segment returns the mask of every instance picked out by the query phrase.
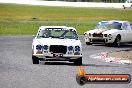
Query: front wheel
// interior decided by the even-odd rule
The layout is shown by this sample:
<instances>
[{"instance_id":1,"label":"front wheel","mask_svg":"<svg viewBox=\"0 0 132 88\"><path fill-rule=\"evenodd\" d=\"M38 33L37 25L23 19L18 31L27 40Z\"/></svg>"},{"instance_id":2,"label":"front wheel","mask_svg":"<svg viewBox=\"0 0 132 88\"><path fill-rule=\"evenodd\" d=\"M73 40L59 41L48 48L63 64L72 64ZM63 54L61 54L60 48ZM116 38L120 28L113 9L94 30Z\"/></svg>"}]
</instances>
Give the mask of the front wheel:
<instances>
[{"instance_id":1,"label":"front wheel","mask_svg":"<svg viewBox=\"0 0 132 88\"><path fill-rule=\"evenodd\" d=\"M121 45L121 36L118 35L115 40L114 43L115 46L118 47Z\"/></svg>"},{"instance_id":2,"label":"front wheel","mask_svg":"<svg viewBox=\"0 0 132 88\"><path fill-rule=\"evenodd\" d=\"M34 64L39 64L39 60L36 56L32 56L33 65Z\"/></svg>"},{"instance_id":3,"label":"front wheel","mask_svg":"<svg viewBox=\"0 0 132 88\"><path fill-rule=\"evenodd\" d=\"M86 42L86 45L93 45L89 42Z\"/></svg>"},{"instance_id":4,"label":"front wheel","mask_svg":"<svg viewBox=\"0 0 132 88\"><path fill-rule=\"evenodd\" d=\"M74 64L77 65L82 65L82 57L79 58L75 60L74 59Z\"/></svg>"}]
</instances>

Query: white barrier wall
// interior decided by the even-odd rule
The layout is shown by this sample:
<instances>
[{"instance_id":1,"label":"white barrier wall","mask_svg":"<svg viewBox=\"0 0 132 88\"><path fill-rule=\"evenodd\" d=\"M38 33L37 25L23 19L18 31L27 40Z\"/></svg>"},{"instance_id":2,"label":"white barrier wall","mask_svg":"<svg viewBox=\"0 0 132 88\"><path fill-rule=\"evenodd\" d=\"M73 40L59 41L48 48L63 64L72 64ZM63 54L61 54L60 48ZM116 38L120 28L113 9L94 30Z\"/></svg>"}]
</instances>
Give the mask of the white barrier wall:
<instances>
[{"instance_id":1,"label":"white barrier wall","mask_svg":"<svg viewBox=\"0 0 132 88\"><path fill-rule=\"evenodd\" d=\"M31 0L0 0L0 3L12 3L23 4L38 5L53 6L63 6L78 7L99 7L103 8L101 7L106 8L122 8L122 6L126 4L131 4L129 3L101 3L87 2L70 2L56 1L45 1Z\"/></svg>"}]
</instances>

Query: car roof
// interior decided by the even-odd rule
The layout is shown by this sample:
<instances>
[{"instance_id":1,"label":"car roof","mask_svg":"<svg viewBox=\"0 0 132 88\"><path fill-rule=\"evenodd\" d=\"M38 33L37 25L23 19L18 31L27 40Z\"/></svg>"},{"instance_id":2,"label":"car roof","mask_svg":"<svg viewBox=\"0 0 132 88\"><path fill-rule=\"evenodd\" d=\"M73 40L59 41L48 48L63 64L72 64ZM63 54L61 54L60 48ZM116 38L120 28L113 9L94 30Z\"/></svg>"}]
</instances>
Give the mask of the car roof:
<instances>
[{"instance_id":1,"label":"car roof","mask_svg":"<svg viewBox=\"0 0 132 88\"><path fill-rule=\"evenodd\" d=\"M40 29L51 28L66 28L66 26L43 26L39 27Z\"/></svg>"},{"instance_id":2,"label":"car roof","mask_svg":"<svg viewBox=\"0 0 132 88\"><path fill-rule=\"evenodd\" d=\"M99 24L103 24L112 23L110 24L117 23L121 24L124 23L128 23L128 21L124 21L116 20L112 20L108 21L103 21L99 22Z\"/></svg>"},{"instance_id":3,"label":"car roof","mask_svg":"<svg viewBox=\"0 0 132 88\"><path fill-rule=\"evenodd\" d=\"M71 29L76 31L77 30L73 27L61 26L42 26L40 27L39 28L39 29L44 30L47 28L67 28L65 29L70 30Z\"/></svg>"}]
</instances>

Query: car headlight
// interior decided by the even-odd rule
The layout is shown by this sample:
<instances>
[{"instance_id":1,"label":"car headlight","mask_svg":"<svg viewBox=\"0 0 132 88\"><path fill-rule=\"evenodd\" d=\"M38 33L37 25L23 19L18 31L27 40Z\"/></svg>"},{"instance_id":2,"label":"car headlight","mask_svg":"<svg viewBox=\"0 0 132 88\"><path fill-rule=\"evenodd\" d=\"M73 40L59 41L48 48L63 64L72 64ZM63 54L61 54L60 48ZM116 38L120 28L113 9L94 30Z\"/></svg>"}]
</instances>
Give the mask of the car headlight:
<instances>
[{"instance_id":1,"label":"car headlight","mask_svg":"<svg viewBox=\"0 0 132 88\"><path fill-rule=\"evenodd\" d=\"M42 45L36 45L36 49L38 50L42 50L43 46L42 48Z\"/></svg>"},{"instance_id":2,"label":"car headlight","mask_svg":"<svg viewBox=\"0 0 132 88\"><path fill-rule=\"evenodd\" d=\"M112 39L112 35L110 34L108 35L109 39Z\"/></svg>"},{"instance_id":3,"label":"car headlight","mask_svg":"<svg viewBox=\"0 0 132 88\"><path fill-rule=\"evenodd\" d=\"M107 37L107 34L104 34L104 37Z\"/></svg>"},{"instance_id":4,"label":"car headlight","mask_svg":"<svg viewBox=\"0 0 132 88\"><path fill-rule=\"evenodd\" d=\"M86 33L83 35L86 37L89 35Z\"/></svg>"},{"instance_id":5,"label":"car headlight","mask_svg":"<svg viewBox=\"0 0 132 88\"><path fill-rule=\"evenodd\" d=\"M44 50L48 50L48 45L44 45L43 48Z\"/></svg>"},{"instance_id":6,"label":"car headlight","mask_svg":"<svg viewBox=\"0 0 132 88\"><path fill-rule=\"evenodd\" d=\"M73 50L73 46L69 46L68 49L70 51L72 51Z\"/></svg>"},{"instance_id":7,"label":"car headlight","mask_svg":"<svg viewBox=\"0 0 132 88\"><path fill-rule=\"evenodd\" d=\"M80 51L80 46L75 46L75 51Z\"/></svg>"}]
</instances>

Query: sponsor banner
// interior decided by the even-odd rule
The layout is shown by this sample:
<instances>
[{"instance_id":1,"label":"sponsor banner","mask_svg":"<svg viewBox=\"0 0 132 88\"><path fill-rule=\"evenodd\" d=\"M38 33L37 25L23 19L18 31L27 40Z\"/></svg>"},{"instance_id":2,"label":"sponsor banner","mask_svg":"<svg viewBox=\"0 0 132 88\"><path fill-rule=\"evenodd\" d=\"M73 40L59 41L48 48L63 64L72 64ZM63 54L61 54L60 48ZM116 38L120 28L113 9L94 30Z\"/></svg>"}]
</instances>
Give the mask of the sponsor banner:
<instances>
[{"instance_id":1,"label":"sponsor banner","mask_svg":"<svg viewBox=\"0 0 132 88\"><path fill-rule=\"evenodd\" d=\"M107 85L107 83L114 84L118 84L127 83L125 84L130 83L131 79L131 76L128 74L86 74L85 70L80 67L79 66L78 71L79 72L76 76L76 80L79 85L81 85L93 83L100 83L98 84L102 83L106 83Z\"/></svg>"}]
</instances>

